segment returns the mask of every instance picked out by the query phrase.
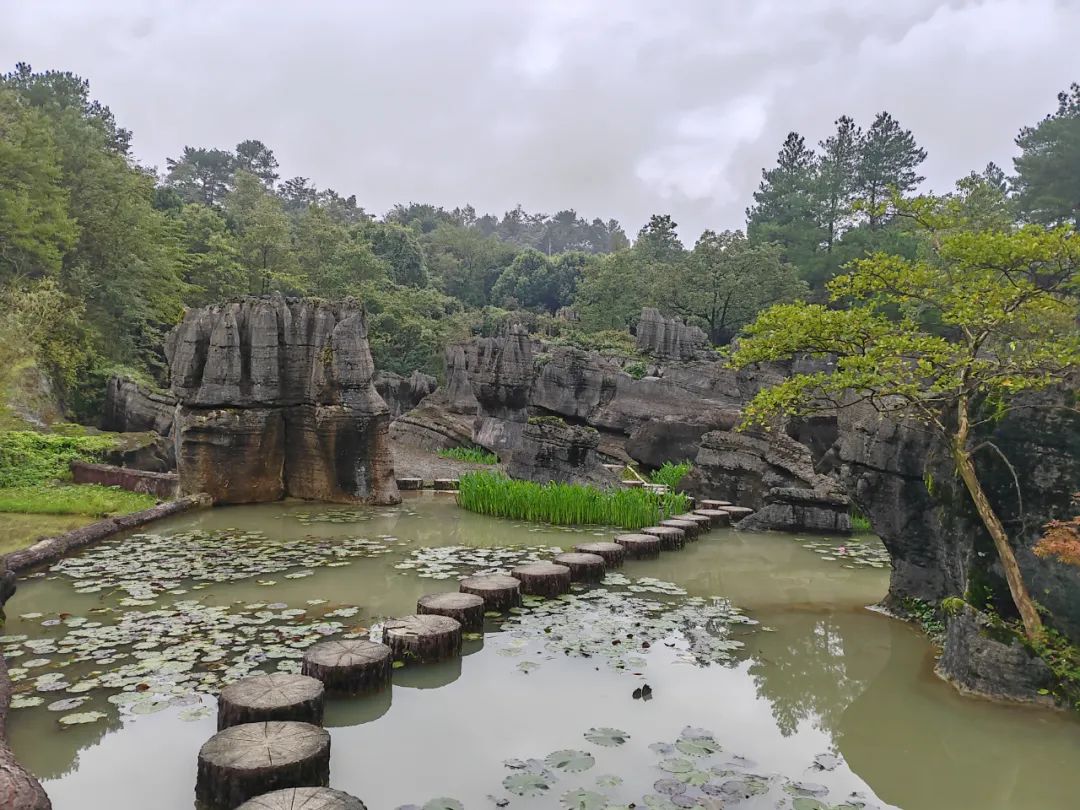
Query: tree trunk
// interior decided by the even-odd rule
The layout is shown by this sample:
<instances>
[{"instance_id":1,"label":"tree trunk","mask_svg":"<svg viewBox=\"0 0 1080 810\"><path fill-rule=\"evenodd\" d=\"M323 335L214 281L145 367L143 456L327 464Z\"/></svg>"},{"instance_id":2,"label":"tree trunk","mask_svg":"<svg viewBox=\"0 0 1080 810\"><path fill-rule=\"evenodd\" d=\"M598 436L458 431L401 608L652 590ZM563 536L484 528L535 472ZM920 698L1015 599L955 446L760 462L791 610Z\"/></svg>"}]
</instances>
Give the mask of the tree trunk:
<instances>
[{"instance_id":1,"label":"tree trunk","mask_svg":"<svg viewBox=\"0 0 1080 810\"><path fill-rule=\"evenodd\" d=\"M953 456L957 469L973 500L976 509L993 541L1003 567L1013 601L1020 614L1028 640L1035 640L1042 634L1043 628L1040 616L1023 580L1021 572L1005 529L986 496L969 453L962 446L954 445Z\"/></svg>"}]
</instances>

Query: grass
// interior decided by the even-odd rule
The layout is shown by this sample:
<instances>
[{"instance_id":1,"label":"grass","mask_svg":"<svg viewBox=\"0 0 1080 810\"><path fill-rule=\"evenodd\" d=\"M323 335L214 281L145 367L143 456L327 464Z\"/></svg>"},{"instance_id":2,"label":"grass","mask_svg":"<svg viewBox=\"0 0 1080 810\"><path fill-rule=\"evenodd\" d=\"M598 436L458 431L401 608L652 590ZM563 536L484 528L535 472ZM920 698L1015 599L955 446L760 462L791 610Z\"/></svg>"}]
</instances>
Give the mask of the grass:
<instances>
[{"instance_id":1,"label":"grass","mask_svg":"<svg viewBox=\"0 0 1080 810\"><path fill-rule=\"evenodd\" d=\"M439 450L437 454L439 457L480 464L491 465L497 464L499 460L497 455L493 454L482 448L476 447L457 447Z\"/></svg>"},{"instance_id":2,"label":"grass","mask_svg":"<svg viewBox=\"0 0 1080 810\"><path fill-rule=\"evenodd\" d=\"M650 475L651 483L665 485L673 492L683 478L693 470L693 465L688 460L678 464L674 464L670 462L666 462L658 469Z\"/></svg>"},{"instance_id":3,"label":"grass","mask_svg":"<svg viewBox=\"0 0 1080 810\"><path fill-rule=\"evenodd\" d=\"M857 511L853 511L850 516L852 529L854 532L861 533L871 533L873 530L870 521L863 515Z\"/></svg>"},{"instance_id":4,"label":"grass","mask_svg":"<svg viewBox=\"0 0 1080 810\"><path fill-rule=\"evenodd\" d=\"M14 430L0 433L0 488L31 487L44 484L52 480L69 478L71 461L79 459L94 461L114 446L114 438L102 435L60 435L24 430Z\"/></svg>"},{"instance_id":5,"label":"grass","mask_svg":"<svg viewBox=\"0 0 1080 810\"><path fill-rule=\"evenodd\" d=\"M1 514L0 515L0 556L29 546L39 539L60 534L94 522L96 518L83 515L2 514Z\"/></svg>"},{"instance_id":6,"label":"grass","mask_svg":"<svg viewBox=\"0 0 1080 810\"><path fill-rule=\"evenodd\" d=\"M154 496L113 487L86 484L82 485L43 485L0 488L0 513L12 513L42 515L77 515L96 518L139 511L154 506L158 502Z\"/></svg>"},{"instance_id":7,"label":"grass","mask_svg":"<svg viewBox=\"0 0 1080 810\"><path fill-rule=\"evenodd\" d=\"M653 525L668 516L684 512L689 508L689 500L685 495L671 493L660 495L641 489L602 490L587 486L551 483L545 484L513 480L499 474L488 472L473 472L460 477L457 503L467 510L491 516L563 525L595 524L616 526L627 529L637 529Z\"/></svg>"}]
</instances>

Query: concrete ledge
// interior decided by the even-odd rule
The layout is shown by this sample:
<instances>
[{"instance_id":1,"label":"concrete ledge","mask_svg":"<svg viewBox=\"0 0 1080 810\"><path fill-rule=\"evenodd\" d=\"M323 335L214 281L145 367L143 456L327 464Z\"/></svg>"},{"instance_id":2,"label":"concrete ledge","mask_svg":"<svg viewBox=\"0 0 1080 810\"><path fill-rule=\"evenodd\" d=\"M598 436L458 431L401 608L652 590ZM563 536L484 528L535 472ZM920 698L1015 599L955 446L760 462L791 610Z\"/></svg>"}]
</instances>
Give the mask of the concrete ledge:
<instances>
[{"instance_id":1,"label":"concrete ledge","mask_svg":"<svg viewBox=\"0 0 1080 810\"><path fill-rule=\"evenodd\" d=\"M149 494L164 500L170 500L177 495L179 483L178 476L174 473L157 473L122 467L78 461L73 461L70 466L74 482L80 484L97 484L107 486L116 486L133 492Z\"/></svg>"},{"instance_id":2,"label":"concrete ledge","mask_svg":"<svg viewBox=\"0 0 1080 810\"><path fill-rule=\"evenodd\" d=\"M122 531L142 526L162 518L183 512L198 506L210 505L207 496L200 494L164 503L136 513L104 519L57 536L44 538L28 548L9 553L0 560L0 570L6 567L9 571L20 573L37 566L51 564L70 551L110 537Z\"/></svg>"}]
</instances>

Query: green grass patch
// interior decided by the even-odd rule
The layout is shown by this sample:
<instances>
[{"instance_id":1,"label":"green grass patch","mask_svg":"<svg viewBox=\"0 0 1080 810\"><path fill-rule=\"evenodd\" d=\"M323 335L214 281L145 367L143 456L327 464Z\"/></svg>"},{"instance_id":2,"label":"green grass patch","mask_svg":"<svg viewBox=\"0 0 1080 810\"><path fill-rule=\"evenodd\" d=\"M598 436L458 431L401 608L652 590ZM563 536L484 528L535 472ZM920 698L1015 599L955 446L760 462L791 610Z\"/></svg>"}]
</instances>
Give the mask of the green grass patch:
<instances>
[{"instance_id":1,"label":"green grass patch","mask_svg":"<svg viewBox=\"0 0 1080 810\"><path fill-rule=\"evenodd\" d=\"M0 488L31 487L59 479L66 479L70 476L69 464L75 460L95 461L114 446L114 438L104 435L61 435L24 430L0 432Z\"/></svg>"},{"instance_id":2,"label":"green grass patch","mask_svg":"<svg viewBox=\"0 0 1080 810\"><path fill-rule=\"evenodd\" d=\"M491 465L497 464L499 460L497 456L482 448L476 447L456 447L452 448L439 450L437 454L439 457L480 464Z\"/></svg>"},{"instance_id":3,"label":"green grass patch","mask_svg":"<svg viewBox=\"0 0 1080 810\"><path fill-rule=\"evenodd\" d=\"M25 548L42 538L58 535L94 522L98 518L82 515L53 515L0 513L0 556L11 552Z\"/></svg>"},{"instance_id":4,"label":"green grass patch","mask_svg":"<svg viewBox=\"0 0 1080 810\"><path fill-rule=\"evenodd\" d=\"M608 525L629 529L637 529L653 525L671 515L688 511L689 499L684 495L673 493L661 495L642 489L627 489L603 490L587 486L553 483L543 484L509 479L504 475L488 472L475 472L460 476L457 500L459 505L470 511L491 516L563 525Z\"/></svg>"},{"instance_id":5,"label":"green grass patch","mask_svg":"<svg viewBox=\"0 0 1080 810\"><path fill-rule=\"evenodd\" d=\"M670 462L666 462L658 469L650 475L651 483L665 485L674 491L683 478L693 470L693 465L688 460L677 464Z\"/></svg>"},{"instance_id":6,"label":"green grass patch","mask_svg":"<svg viewBox=\"0 0 1080 810\"><path fill-rule=\"evenodd\" d=\"M850 515L852 530L858 533L871 533L873 530L869 519L857 511L853 511Z\"/></svg>"},{"instance_id":7,"label":"green grass patch","mask_svg":"<svg viewBox=\"0 0 1080 810\"><path fill-rule=\"evenodd\" d=\"M156 504L157 500L154 496L125 490L119 488L88 484L80 485L43 485L0 488L0 513L40 514L45 515L79 515L97 518L140 511Z\"/></svg>"}]
</instances>

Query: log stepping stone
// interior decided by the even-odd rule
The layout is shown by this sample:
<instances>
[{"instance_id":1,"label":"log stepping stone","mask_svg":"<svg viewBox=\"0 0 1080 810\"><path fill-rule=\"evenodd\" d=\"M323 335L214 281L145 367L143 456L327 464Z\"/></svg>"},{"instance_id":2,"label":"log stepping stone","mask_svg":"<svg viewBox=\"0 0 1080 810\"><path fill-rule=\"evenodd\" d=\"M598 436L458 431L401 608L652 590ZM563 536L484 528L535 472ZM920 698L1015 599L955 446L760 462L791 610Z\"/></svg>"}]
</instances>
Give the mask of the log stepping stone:
<instances>
[{"instance_id":1,"label":"log stepping stone","mask_svg":"<svg viewBox=\"0 0 1080 810\"><path fill-rule=\"evenodd\" d=\"M485 603L483 597L474 594L449 592L422 596L417 603L417 614L423 615L427 614L445 616L455 619L461 623L463 631L470 632L479 632L483 630Z\"/></svg>"},{"instance_id":2,"label":"log stepping stone","mask_svg":"<svg viewBox=\"0 0 1080 810\"><path fill-rule=\"evenodd\" d=\"M411 491L422 490L424 481L420 478L406 477L408 478L400 478L396 479L396 483L399 490L404 491Z\"/></svg>"},{"instance_id":3,"label":"log stepping stone","mask_svg":"<svg viewBox=\"0 0 1080 810\"><path fill-rule=\"evenodd\" d=\"M312 677L279 672L246 677L227 686L219 693L217 727L219 731L231 726L275 720L280 721L298 721L321 726L324 712L324 687L322 682Z\"/></svg>"},{"instance_id":4,"label":"log stepping stone","mask_svg":"<svg viewBox=\"0 0 1080 810\"><path fill-rule=\"evenodd\" d=\"M736 522L756 511L748 507L732 506L726 506L721 509L729 514L732 522Z\"/></svg>"},{"instance_id":5,"label":"log stepping stone","mask_svg":"<svg viewBox=\"0 0 1080 810\"><path fill-rule=\"evenodd\" d=\"M693 521L699 526L700 532L708 531L712 525L711 519L707 516L694 513L684 513L673 516L673 520Z\"/></svg>"},{"instance_id":6,"label":"log stepping stone","mask_svg":"<svg viewBox=\"0 0 1080 810\"><path fill-rule=\"evenodd\" d=\"M387 686L391 682L392 652L386 645L364 639L342 639L323 642L314 645L305 652L302 665L302 673L321 681L328 692L343 695L356 695L377 691Z\"/></svg>"},{"instance_id":7,"label":"log stepping stone","mask_svg":"<svg viewBox=\"0 0 1080 810\"><path fill-rule=\"evenodd\" d=\"M614 542L591 542L576 545L573 550L580 553L594 554L603 558L608 568L618 567L622 565L626 554L624 547Z\"/></svg>"},{"instance_id":8,"label":"log stepping stone","mask_svg":"<svg viewBox=\"0 0 1080 810\"><path fill-rule=\"evenodd\" d=\"M725 507L732 506L732 503L724 500L704 499L699 502L698 506L703 509L718 509Z\"/></svg>"},{"instance_id":9,"label":"log stepping stone","mask_svg":"<svg viewBox=\"0 0 1080 810\"><path fill-rule=\"evenodd\" d=\"M568 552L557 555L554 559L555 564L565 566L570 569L571 581L598 582L604 578L606 571L606 563L603 557L597 554L577 552Z\"/></svg>"},{"instance_id":10,"label":"log stepping stone","mask_svg":"<svg viewBox=\"0 0 1080 810\"><path fill-rule=\"evenodd\" d=\"M713 527L720 527L729 526L731 519L731 515L725 511L717 509L703 509L694 510L696 514L709 518L712 523Z\"/></svg>"},{"instance_id":11,"label":"log stepping stone","mask_svg":"<svg viewBox=\"0 0 1080 810\"><path fill-rule=\"evenodd\" d=\"M661 549L661 542L659 538L649 534L626 534L614 537L614 542L624 548L627 557L631 559L647 559L659 557Z\"/></svg>"},{"instance_id":12,"label":"log stepping stone","mask_svg":"<svg viewBox=\"0 0 1080 810\"><path fill-rule=\"evenodd\" d=\"M686 541L696 540L701 530L697 522L693 521L675 518L660 521L659 525L662 527L671 527L681 529L684 533Z\"/></svg>"},{"instance_id":13,"label":"log stepping stone","mask_svg":"<svg viewBox=\"0 0 1080 810\"><path fill-rule=\"evenodd\" d=\"M683 529L669 526L653 526L651 527L643 528L640 533L655 536L660 540L662 550L676 550L681 549L685 545L686 537L685 533Z\"/></svg>"},{"instance_id":14,"label":"log stepping stone","mask_svg":"<svg viewBox=\"0 0 1080 810\"><path fill-rule=\"evenodd\" d=\"M323 787L312 788L308 787L279 790L259 796L241 805L237 810L367 810L365 805L358 799L346 793Z\"/></svg>"},{"instance_id":15,"label":"log stepping stone","mask_svg":"<svg viewBox=\"0 0 1080 810\"><path fill-rule=\"evenodd\" d=\"M435 663L459 656L462 644L462 624L455 619L439 615L411 615L387 621L383 626L383 643L390 648L394 660L422 663Z\"/></svg>"},{"instance_id":16,"label":"log stepping stone","mask_svg":"<svg viewBox=\"0 0 1080 810\"><path fill-rule=\"evenodd\" d=\"M293 721L271 721L231 726L217 733L200 748L197 764L196 798L213 810L230 810L257 796L276 790L297 787L327 787L329 780L330 754L330 735L324 729L311 724Z\"/></svg>"},{"instance_id":17,"label":"log stepping stone","mask_svg":"<svg viewBox=\"0 0 1080 810\"><path fill-rule=\"evenodd\" d=\"M459 480L456 478L438 478L433 480L433 489L441 491L456 491L459 487Z\"/></svg>"},{"instance_id":18,"label":"log stepping stone","mask_svg":"<svg viewBox=\"0 0 1080 810\"><path fill-rule=\"evenodd\" d=\"M494 574L474 576L461 580L459 587L460 592L480 596L484 601L486 611L504 611L521 605L521 581L509 576Z\"/></svg>"},{"instance_id":19,"label":"log stepping stone","mask_svg":"<svg viewBox=\"0 0 1080 810\"><path fill-rule=\"evenodd\" d=\"M513 568L511 572L512 576L520 581L522 593L535 596L552 597L560 595L569 591L572 580L570 569L566 566L547 562L522 565Z\"/></svg>"}]
</instances>

